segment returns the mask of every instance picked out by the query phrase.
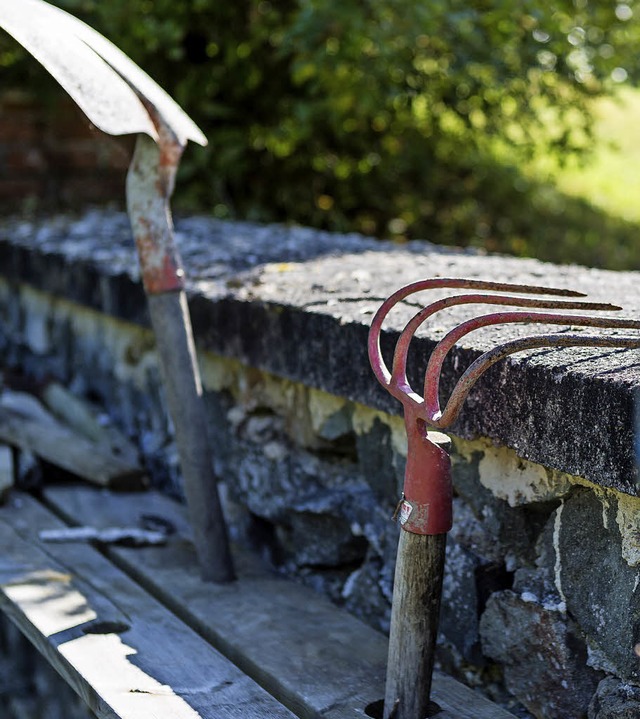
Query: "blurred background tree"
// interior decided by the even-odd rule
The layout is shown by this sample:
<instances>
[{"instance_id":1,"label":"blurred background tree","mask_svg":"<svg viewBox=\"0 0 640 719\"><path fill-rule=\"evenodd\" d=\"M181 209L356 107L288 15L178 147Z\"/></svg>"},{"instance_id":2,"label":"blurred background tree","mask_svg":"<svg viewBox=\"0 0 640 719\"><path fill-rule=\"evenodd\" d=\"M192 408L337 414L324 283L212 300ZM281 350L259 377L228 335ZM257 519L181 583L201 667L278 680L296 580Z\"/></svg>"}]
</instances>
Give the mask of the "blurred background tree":
<instances>
[{"instance_id":1,"label":"blurred background tree","mask_svg":"<svg viewBox=\"0 0 640 719\"><path fill-rule=\"evenodd\" d=\"M54 3L79 16L110 38L169 90L201 126L211 143L206 149L190 149L185 158L174 204L178 210L207 212L225 218L293 222L334 230L355 231L402 241L414 238L616 268L640 266L636 224L597 210L582 200L568 197L523 169L542 161L557 167L587 158L593 143L592 101L623 81L636 80L639 71L634 52L640 38L640 27L630 4L592 0L475 0L236 0L230 4L211 0L58 0ZM33 83L19 50L7 40L0 57L5 75Z\"/></svg>"}]
</instances>

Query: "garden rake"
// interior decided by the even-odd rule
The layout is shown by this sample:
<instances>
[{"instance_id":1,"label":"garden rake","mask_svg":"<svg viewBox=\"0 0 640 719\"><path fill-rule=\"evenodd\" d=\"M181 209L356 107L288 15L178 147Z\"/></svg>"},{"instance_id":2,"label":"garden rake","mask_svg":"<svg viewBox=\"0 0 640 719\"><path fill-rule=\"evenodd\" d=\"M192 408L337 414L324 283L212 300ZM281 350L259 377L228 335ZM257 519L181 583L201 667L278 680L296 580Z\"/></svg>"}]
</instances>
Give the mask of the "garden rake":
<instances>
[{"instance_id":1,"label":"garden rake","mask_svg":"<svg viewBox=\"0 0 640 719\"><path fill-rule=\"evenodd\" d=\"M590 334L583 335L572 332L528 336L506 342L486 352L469 365L457 382L443 408L439 400L440 380L444 360L454 345L467 334L479 328L510 323L557 325L611 329L640 329L640 320L593 316L589 314L569 314L564 311L618 311L618 306L564 298L585 297L582 293L562 289L466 279L435 278L412 283L393 293L379 308L371 324L368 345L370 363L378 380L388 392L402 403L408 443L407 461L402 495L395 514L401 526L394 583L389 650L384 703L384 719L422 719L437 715L439 708L430 701L430 694L444 570L446 536L452 525L452 489L450 456L438 438L440 432L429 432L427 428L444 429L452 425L473 385L488 368L508 355L528 349L566 347L639 348L640 337ZM464 304L502 305L520 309L485 314L463 322L450 331L437 344L428 361L422 396L413 390L407 377L407 358L411 341L419 327L440 310ZM422 309L408 322L397 341L390 371L382 355L380 341L383 323L392 308L415 293L434 289L461 289L467 292L435 301Z\"/></svg>"}]
</instances>

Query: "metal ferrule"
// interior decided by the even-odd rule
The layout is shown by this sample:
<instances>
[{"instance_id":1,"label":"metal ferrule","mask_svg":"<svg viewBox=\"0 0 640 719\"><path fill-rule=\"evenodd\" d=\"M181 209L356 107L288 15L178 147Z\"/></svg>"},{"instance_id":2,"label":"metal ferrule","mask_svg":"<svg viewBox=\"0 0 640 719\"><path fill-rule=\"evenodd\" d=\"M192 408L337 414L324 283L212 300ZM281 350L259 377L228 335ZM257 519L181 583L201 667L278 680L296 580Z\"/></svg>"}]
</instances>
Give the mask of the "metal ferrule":
<instances>
[{"instance_id":1,"label":"metal ferrule","mask_svg":"<svg viewBox=\"0 0 640 719\"><path fill-rule=\"evenodd\" d=\"M452 526L452 498L451 461L448 453L429 439L425 423L414 412L408 411L404 414L408 441L408 452L403 492L404 496L399 506L398 518L403 530L417 534L431 535L448 533Z\"/></svg>"}]
</instances>

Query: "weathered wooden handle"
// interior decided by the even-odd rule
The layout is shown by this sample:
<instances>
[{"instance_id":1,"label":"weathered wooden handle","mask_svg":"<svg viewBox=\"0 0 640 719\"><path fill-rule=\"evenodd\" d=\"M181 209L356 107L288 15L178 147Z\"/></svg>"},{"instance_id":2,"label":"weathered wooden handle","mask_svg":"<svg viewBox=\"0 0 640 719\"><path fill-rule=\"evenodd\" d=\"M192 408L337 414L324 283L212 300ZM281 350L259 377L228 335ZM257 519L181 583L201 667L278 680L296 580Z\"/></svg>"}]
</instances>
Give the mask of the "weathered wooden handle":
<instances>
[{"instance_id":1,"label":"weathered wooden handle","mask_svg":"<svg viewBox=\"0 0 640 719\"><path fill-rule=\"evenodd\" d=\"M173 421L183 477L187 505L203 579L222 583L232 581L235 577L227 532L213 469L206 417L185 293L181 291L148 296L148 302L167 399L169 413Z\"/></svg>"},{"instance_id":2,"label":"weathered wooden handle","mask_svg":"<svg viewBox=\"0 0 640 719\"><path fill-rule=\"evenodd\" d=\"M415 534L404 530L400 534L396 564L385 696L384 719L425 719L429 714L431 685L438 628L446 544L446 534L428 535Z\"/></svg>"}]
</instances>

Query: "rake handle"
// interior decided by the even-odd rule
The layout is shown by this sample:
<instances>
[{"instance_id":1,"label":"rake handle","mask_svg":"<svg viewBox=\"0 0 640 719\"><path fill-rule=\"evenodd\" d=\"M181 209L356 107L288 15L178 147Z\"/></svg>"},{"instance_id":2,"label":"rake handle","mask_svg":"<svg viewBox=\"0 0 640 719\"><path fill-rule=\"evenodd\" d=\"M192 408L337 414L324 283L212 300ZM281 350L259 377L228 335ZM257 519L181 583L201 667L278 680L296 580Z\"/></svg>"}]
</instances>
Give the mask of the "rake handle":
<instances>
[{"instance_id":1,"label":"rake handle","mask_svg":"<svg viewBox=\"0 0 640 719\"><path fill-rule=\"evenodd\" d=\"M441 599L446 543L446 534L422 535L401 530L399 540L395 573L384 709L384 719L424 719L430 715L431 705L430 696Z\"/></svg>"}]
</instances>

